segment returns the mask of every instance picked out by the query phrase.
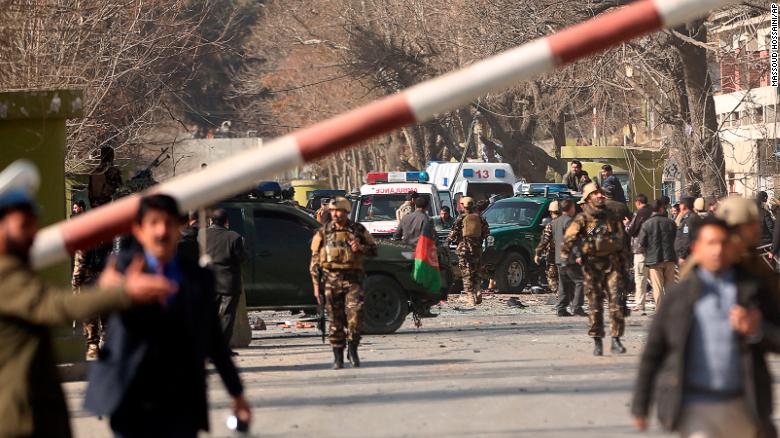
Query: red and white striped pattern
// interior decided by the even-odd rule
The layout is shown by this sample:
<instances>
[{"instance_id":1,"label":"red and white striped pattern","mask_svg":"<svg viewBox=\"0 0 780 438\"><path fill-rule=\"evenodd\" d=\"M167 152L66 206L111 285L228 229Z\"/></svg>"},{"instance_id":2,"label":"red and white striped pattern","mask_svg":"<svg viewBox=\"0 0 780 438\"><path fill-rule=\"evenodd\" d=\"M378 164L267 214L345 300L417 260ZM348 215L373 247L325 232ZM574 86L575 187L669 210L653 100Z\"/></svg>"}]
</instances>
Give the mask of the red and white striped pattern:
<instances>
[{"instance_id":1,"label":"red and white striped pattern","mask_svg":"<svg viewBox=\"0 0 780 438\"><path fill-rule=\"evenodd\" d=\"M736 0L641 0L629 5L476 63L462 69L425 82L346 113L272 141L263 149L248 151L210 166L205 170L175 178L154 188L154 192L165 193L175 198L183 211L195 209L251 189L258 181L271 178L278 173L326 156L377 135L406 125L431 119L435 114L447 112L467 104L482 95L507 89L515 84L623 42L666 26L674 27ZM88 248L128 230L134 217L140 197L135 195L96 209L71 220L47 227L39 233L32 250L33 266L43 268L64 260L75 250Z\"/></svg>"}]
</instances>

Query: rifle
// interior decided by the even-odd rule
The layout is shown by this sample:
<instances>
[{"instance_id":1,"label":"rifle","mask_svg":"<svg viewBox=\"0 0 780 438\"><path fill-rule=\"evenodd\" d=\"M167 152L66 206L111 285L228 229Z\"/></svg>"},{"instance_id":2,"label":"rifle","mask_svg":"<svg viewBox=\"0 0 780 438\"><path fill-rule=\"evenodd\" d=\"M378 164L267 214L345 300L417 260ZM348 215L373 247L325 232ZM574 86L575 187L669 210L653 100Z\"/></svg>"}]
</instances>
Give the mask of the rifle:
<instances>
[{"instance_id":1,"label":"rifle","mask_svg":"<svg viewBox=\"0 0 780 438\"><path fill-rule=\"evenodd\" d=\"M317 270L318 294L318 319L317 326L321 333L322 343L325 344L326 334L326 319L324 306L325 302L324 286L324 272L320 266Z\"/></svg>"}]
</instances>

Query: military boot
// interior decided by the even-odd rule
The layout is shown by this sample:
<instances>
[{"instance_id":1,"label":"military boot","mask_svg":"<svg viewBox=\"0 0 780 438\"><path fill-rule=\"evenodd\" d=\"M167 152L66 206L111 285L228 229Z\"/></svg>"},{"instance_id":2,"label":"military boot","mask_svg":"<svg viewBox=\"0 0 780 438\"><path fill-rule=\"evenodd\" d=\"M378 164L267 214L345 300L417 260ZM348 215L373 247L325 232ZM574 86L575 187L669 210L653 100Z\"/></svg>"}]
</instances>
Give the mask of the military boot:
<instances>
[{"instance_id":1,"label":"military boot","mask_svg":"<svg viewBox=\"0 0 780 438\"><path fill-rule=\"evenodd\" d=\"M89 344L88 347L85 357L87 361L97 360L98 358L99 348L97 344Z\"/></svg>"},{"instance_id":2,"label":"military boot","mask_svg":"<svg viewBox=\"0 0 780 438\"><path fill-rule=\"evenodd\" d=\"M611 352L621 354L626 353L626 349L622 344L619 337L613 337L612 339L611 348Z\"/></svg>"},{"instance_id":3,"label":"military boot","mask_svg":"<svg viewBox=\"0 0 780 438\"><path fill-rule=\"evenodd\" d=\"M596 356L603 356L603 349L602 338L598 337L594 337L594 348L593 355Z\"/></svg>"},{"instance_id":4,"label":"military boot","mask_svg":"<svg viewBox=\"0 0 780 438\"><path fill-rule=\"evenodd\" d=\"M334 356L334 360L333 369L342 369L344 366L344 347L334 347L333 350Z\"/></svg>"},{"instance_id":5,"label":"military boot","mask_svg":"<svg viewBox=\"0 0 780 438\"><path fill-rule=\"evenodd\" d=\"M358 342L348 341L348 359L352 366L356 368L360 367L360 359L358 355Z\"/></svg>"}]
</instances>

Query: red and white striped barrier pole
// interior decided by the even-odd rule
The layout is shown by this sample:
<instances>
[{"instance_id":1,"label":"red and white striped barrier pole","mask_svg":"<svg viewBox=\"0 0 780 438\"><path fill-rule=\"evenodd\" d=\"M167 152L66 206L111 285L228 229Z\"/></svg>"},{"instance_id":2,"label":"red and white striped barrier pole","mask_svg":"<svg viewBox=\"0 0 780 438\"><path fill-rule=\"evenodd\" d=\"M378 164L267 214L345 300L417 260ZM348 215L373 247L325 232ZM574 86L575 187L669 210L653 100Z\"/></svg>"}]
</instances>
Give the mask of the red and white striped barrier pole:
<instances>
[{"instance_id":1,"label":"red and white striped barrier pole","mask_svg":"<svg viewBox=\"0 0 780 438\"><path fill-rule=\"evenodd\" d=\"M209 205L252 188L258 181L269 178L278 173L321 158L382 133L410 124L429 120L436 114L448 112L464 105L483 95L504 90L518 83L623 42L664 27L673 27L702 16L719 7L737 2L733 0L641 0L570 27L550 36L533 41L445 75L422 83L354 110L274 140L263 148L245 152L210 166L204 170L172 179L155 187L152 191L170 195L177 200L181 209L186 211ZM71 220L53 225L41 230L33 246L31 255L34 268L43 268L65 260L75 250L89 248L129 229L138 207L139 195L134 195L98 208Z\"/></svg>"}]
</instances>

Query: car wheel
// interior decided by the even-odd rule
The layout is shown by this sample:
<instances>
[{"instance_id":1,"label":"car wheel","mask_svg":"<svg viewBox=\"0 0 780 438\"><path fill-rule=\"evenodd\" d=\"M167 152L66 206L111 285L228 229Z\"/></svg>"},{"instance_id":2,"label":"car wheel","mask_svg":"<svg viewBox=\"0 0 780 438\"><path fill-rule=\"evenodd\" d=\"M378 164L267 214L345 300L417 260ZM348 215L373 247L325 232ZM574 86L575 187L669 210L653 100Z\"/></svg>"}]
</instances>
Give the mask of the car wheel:
<instances>
[{"instance_id":1,"label":"car wheel","mask_svg":"<svg viewBox=\"0 0 780 438\"><path fill-rule=\"evenodd\" d=\"M496 269L495 278L499 291L503 292L518 293L523 291L528 279L528 263L523 255L515 252L509 252L503 259Z\"/></svg>"},{"instance_id":2,"label":"car wheel","mask_svg":"<svg viewBox=\"0 0 780 438\"><path fill-rule=\"evenodd\" d=\"M402 325L409 311L408 301L405 294L398 283L390 278L379 275L367 277L364 283L365 299L362 312L364 334L388 334L397 331Z\"/></svg>"}]
</instances>

